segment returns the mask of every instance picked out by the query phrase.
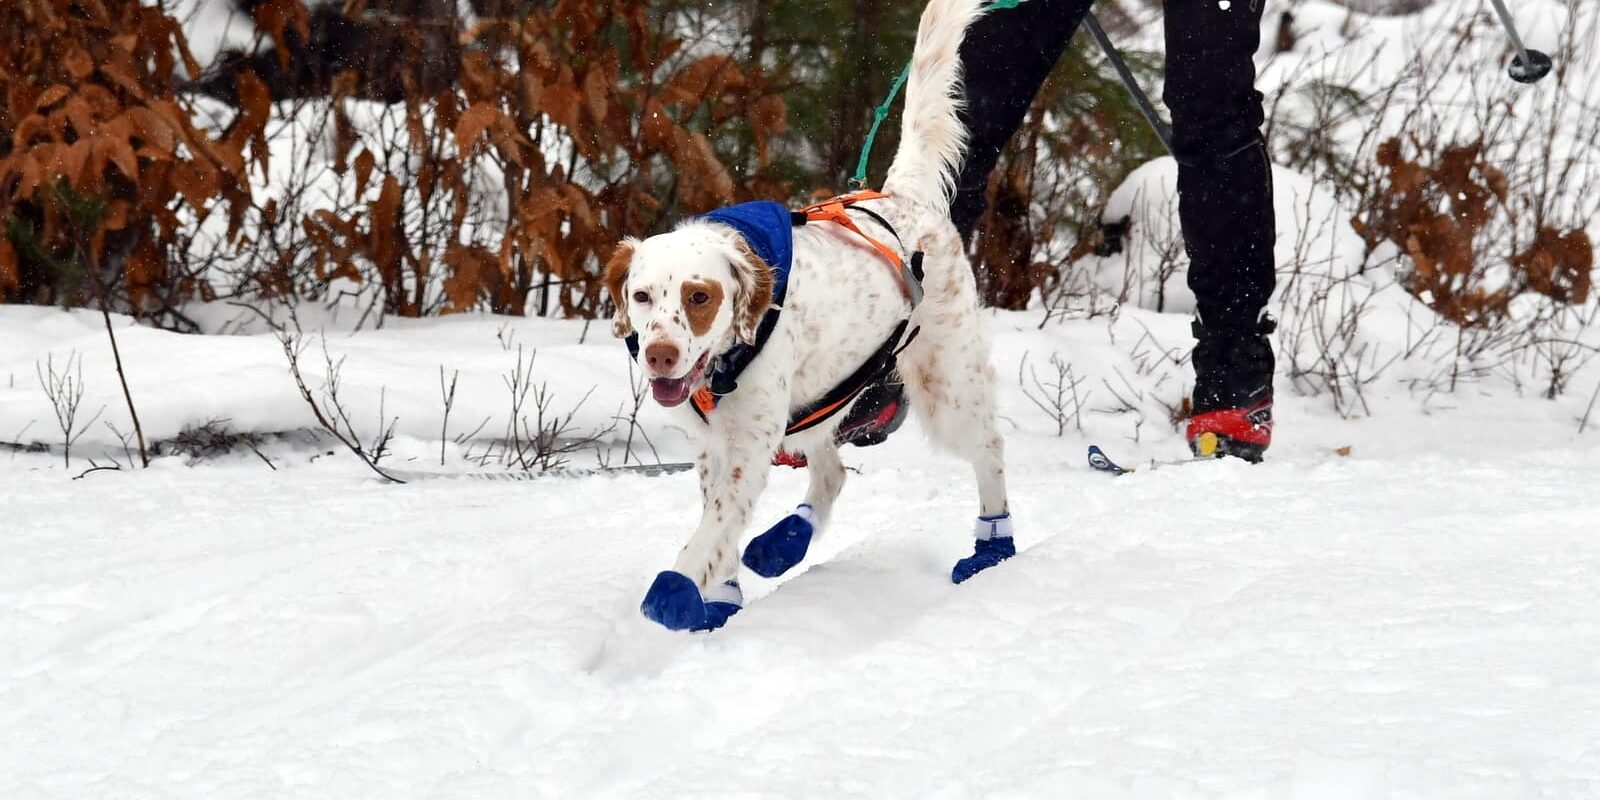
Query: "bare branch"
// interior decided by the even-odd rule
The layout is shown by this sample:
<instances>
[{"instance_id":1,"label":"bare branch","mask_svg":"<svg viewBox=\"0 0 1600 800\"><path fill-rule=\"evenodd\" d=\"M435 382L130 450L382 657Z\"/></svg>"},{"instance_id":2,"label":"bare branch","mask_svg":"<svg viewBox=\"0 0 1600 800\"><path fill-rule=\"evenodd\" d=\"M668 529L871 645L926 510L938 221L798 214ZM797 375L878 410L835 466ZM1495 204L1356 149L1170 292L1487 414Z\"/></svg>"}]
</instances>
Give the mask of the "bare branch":
<instances>
[{"instance_id":1,"label":"bare branch","mask_svg":"<svg viewBox=\"0 0 1600 800\"><path fill-rule=\"evenodd\" d=\"M326 403L332 411L331 415L324 409L306 383L300 367L299 357L302 349L296 337L281 331L278 336L292 376L302 398L308 406L321 429L334 437L373 471L386 481L401 484L406 483L384 471L377 463L385 454L394 430L393 423L380 429L375 450L370 451L362 444L359 436L350 423L348 413L339 397L339 371L342 361L335 361L327 349L325 336L322 343L327 373L323 391Z\"/></svg>"}]
</instances>

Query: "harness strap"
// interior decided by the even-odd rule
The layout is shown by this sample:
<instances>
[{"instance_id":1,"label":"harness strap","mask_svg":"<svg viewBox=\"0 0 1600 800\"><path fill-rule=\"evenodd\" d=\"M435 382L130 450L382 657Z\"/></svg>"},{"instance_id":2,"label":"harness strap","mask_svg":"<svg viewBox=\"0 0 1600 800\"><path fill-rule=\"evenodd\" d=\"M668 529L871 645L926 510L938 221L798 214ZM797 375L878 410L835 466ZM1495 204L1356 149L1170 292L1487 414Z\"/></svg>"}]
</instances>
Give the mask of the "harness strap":
<instances>
[{"instance_id":1,"label":"harness strap","mask_svg":"<svg viewBox=\"0 0 1600 800\"><path fill-rule=\"evenodd\" d=\"M901 321L880 347L852 374L822 397L792 413L783 435L790 436L818 426L843 410L867 388L894 371L898 355L913 342L920 332L920 328L911 329L907 335L908 321ZM691 396L691 406L703 422L709 423L711 414L716 408L717 398L703 387Z\"/></svg>"},{"instance_id":2,"label":"harness strap","mask_svg":"<svg viewBox=\"0 0 1600 800\"><path fill-rule=\"evenodd\" d=\"M848 208L866 215L890 233L896 240L896 242L899 246L897 252L905 252L904 244L893 227L884 217L869 208L862 206L855 206L853 205Z\"/></svg>"},{"instance_id":3,"label":"harness strap","mask_svg":"<svg viewBox=\"0 0 1600 800\"><path fill-rule=\"evenodd\" d=\"M821 424L849 406L866 388L894 372L897 357L918 335L921 329L912 329L907 333L910 323L909 319L900 322L880 347L851 375L821 398L792 413L784 436L796 434ZM895 270L903 292L914 309L922 300L923 252L912 252L909 265L899 251L861 230L848 212L858 201L889 198L887 194L869 190L862 190L821 202L790 214L794 226L826 221L839 225L862 239L889 262ZM717 405L719 396L731 393L736 386L732 379L764 344L777 320L778 307L773 307L763 320L756 343L732 374L720 375L720 385L701 386L691 397L691 408L706 423ZM890 233L903 248L903 244L894 228L880 215L865 208L854 208L870 217Z\"/></svg>"},{"instance_id":4,"label":"harness strap","mask_svg":"<svg viewBox=\"0 0 1600 800\"><path fill-rule=\"evenodd\" d=\"M889 195L876 191L862 190L825 201L805 208L802 212L807 223L825 221L837 224L861 238L888 261L895 268L903 294L915 305L921 301L920 285L909 272L899 251L863 231L847 211L861 200L886 199ZM869 214L898 240L898 235L885 219L865 208L856 209Z\"/></svg>"},{"instance_id":5,"label":"harness strap","mask_svg":"<svg viewBox=\"0 0 1600 800\"><path fill-rule=\"evenodd\" d=\"M913 329L906 335L909 321L902 321L873 355L859 368L834 389L818 400L796 411L791 417L785 436L793 435L817 426L841 411L860 395L866 388L895 370L896 358L916 337L921 329Z\"/></svg>"}]
</instances>

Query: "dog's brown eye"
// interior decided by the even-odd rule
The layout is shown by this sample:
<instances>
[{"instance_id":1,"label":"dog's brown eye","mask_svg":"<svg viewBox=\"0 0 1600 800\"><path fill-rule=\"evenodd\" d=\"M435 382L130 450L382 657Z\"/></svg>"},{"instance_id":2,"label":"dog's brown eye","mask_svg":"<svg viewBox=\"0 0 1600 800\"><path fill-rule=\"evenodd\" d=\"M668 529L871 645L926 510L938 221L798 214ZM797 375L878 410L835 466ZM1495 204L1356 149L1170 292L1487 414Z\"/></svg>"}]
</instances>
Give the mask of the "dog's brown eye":
<instances>
[{"instance_id":1,"label":"dog's brown eye","mask_svg":"<svg viewBox=\"0 0 1600 800\"><path fill-rule=\"evenodd\" d=\"M649 292L642 290L634 292L633 296L633 300L638 303L645 304L649 303L651 299Z\"/></svg>"},{"instance_id":2,"label":"dog's brown eye","mask_svg":"<svg viewBox=\"0 0 1600 800\"><path fill-rule=\"evenodd\" d=\"M691 304L696 305L704 305L710 301L710 297L708 293L703 291L696 291L691 295L690 300Z\"/></svg>"}]
</instances>

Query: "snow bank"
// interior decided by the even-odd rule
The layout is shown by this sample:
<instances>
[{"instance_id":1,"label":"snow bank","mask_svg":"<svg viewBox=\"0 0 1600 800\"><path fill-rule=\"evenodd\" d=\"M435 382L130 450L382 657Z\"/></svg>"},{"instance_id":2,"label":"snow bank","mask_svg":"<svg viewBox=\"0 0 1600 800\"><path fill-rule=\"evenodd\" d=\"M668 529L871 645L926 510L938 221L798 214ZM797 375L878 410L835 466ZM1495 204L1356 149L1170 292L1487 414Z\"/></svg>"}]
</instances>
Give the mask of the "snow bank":
<instances>
[{"instance_id":1,"label":"snow bank","mask_svg":"<svg viewBox=\"0 0 1600 800\"><path fill-rule=\"evenodd\" d=\"M1121 302L1154 311L1188 314L1195 312L1195 299L1187 284L1189 260L1183 247L1177 207L1177 163L1166 156L1139 167L1113 192L1102 218L1107 224L1129 219L1129 238L1122 253L1107 257L1089 257L1083 263L1096 287L1118 297ZM1275 222L1278 233L1273 255L1281 276L1297 275L1342 279L1361 270L1365 245L1349 224L1352 214L1324 187L1319 186L1310 178L1275 164L1273 168Z\"/></svg>"},{"instance_id":2,"label":"snow bank","mask_svg":"<svg viewBox=\"0 0 1600 800\"><path fill-rule=\"evenodd\" d=\"M531 358L535 386L550 384L553 411L574 414L574 434L604 430L634 406L626 350L611 339L608 326L488 317L451 317L407 325L393 321L381 331L306 335L301 368L312 391L320 393L326 378L323 341L334 361L342 361L340 394L363 436L371 437L391 418L400 436L425 441L461 437L478 430L483 440L502 435L510 415L507 375ZM293 381L281 343L274 335L216 336L182 335L141 327L117 316L118 337L128 381L148 440L172 439L185 429L217 422L231 432L288 433L316 426ZM80 359L85 391L79 414L79 428L95 413L124 433L132 432L103 324L97 314L0 305L0 429L0 441L59 443L61 438L50 402L35 374L51 360L60 371L70 359ZM112 429L98 422L83 429L81 445L121 449L121 443ZM448 380L460 372L449 425L444 428L439 369Z\"/></svg>"}]
</instances>

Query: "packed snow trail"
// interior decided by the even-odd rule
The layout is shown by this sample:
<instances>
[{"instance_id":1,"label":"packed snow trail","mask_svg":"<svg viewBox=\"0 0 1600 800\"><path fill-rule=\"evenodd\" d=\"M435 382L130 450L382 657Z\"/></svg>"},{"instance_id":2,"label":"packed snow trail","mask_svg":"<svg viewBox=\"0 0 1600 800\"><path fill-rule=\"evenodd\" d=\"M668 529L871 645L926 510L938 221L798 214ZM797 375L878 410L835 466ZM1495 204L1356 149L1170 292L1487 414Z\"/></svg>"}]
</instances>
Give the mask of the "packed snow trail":
<instances>
[{"instance_id":1,"label":"packed snow trail","mask_svg":"<svg viewBox=\"0 0 1600 800\"><path fill-rule=\"evenodd\" d=\"M1592 797L1600 795L1600 495L1600 452L1581 443L1479 458L1466 446L1410 457L1371 447L1394 433L1350 425L1358 449L1348 459L1294 447L1260 468L1223 461L1116 478L1088 472L1072 439L1014 440L1012 478L1022 554L959 588L948 584L948 566L969 548L970 499L960 462L927 458L915 432L852 458L859 466L809 561L781 582L745 576L749 607L713 635L668 634L642 621L636 606L652 575L671 559L697 514L693 476L383 486L346 464L268 471L258 464L94 474L76 483L19 455L7 467L0 577L0 795L7 798L786 797ZM803 474L779 471L755 518L778 519L803 492Z\"/></svg>"}]
</instances>

